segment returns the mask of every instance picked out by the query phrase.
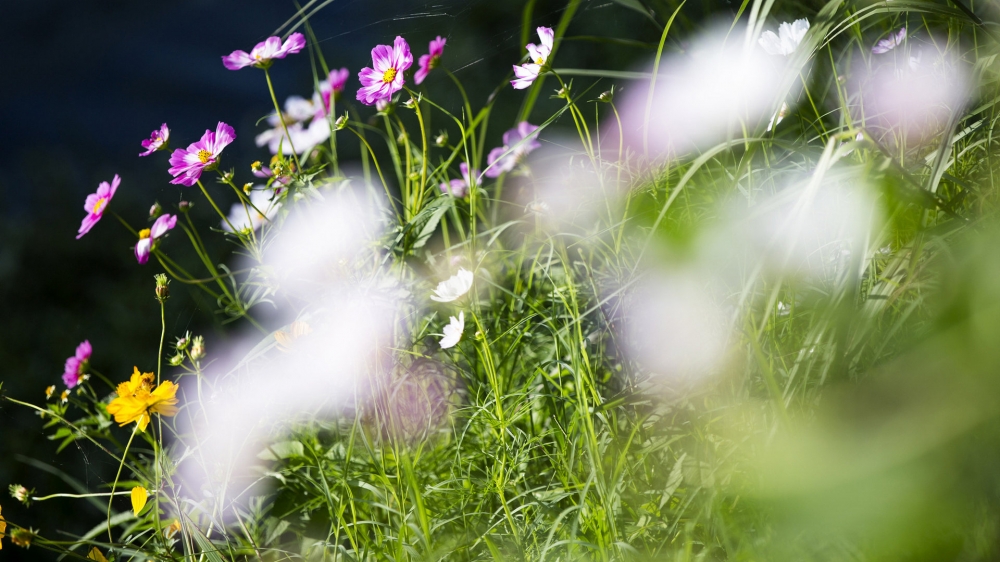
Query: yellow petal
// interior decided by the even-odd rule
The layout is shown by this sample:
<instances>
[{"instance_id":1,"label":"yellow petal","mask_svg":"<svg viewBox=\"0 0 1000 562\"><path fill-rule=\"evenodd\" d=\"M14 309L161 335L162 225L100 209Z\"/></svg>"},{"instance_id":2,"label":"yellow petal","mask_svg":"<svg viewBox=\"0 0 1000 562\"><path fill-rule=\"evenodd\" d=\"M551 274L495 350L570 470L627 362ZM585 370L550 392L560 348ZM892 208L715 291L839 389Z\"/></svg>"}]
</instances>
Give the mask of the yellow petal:
<instances>
[{"instance_id":1,"label":"yellow petal","mask_svg":"<svg viewBox=\"0 0 1000 562\"><path fill-rule=\"evenodd\" d=\"M108 562L107 558L105 557L97 547L93 547L89 553L86 559L93 560L99 562Z\"/></svg>"},{"instance_id":2,"label":"yellow petal","mask_svg":"<svg viewBox=\"0 0 1000 562\"><path fill-rule=\"evenodd\" d=\"M148 494L147 490L143 487L134 487L131 491L131 500L134 513L137 517L147 502Z\"/></svg>"}]
</instances>

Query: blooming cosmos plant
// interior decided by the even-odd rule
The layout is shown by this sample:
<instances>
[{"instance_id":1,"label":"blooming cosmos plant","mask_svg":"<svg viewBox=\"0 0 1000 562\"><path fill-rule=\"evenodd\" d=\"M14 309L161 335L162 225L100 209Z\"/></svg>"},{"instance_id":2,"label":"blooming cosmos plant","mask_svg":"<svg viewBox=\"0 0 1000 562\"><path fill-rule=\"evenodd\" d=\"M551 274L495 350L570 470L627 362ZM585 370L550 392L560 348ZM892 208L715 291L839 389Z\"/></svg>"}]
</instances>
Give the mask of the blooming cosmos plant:
<instances>
[{"instance_id":1,"label":"blooming cosmos plant","mask_svg":"<svg viewBox=\"0 0 1000 562\"><path fill-rule=\"evenodd\" d=\"M530 43L526 45L530 60L526 63L512 66L517 79L510 81L514 89L524 89L530 86L547 65L554 46L554 31L548 27L537 27L541 45Z\"/></svg>"},{"instance_id":2,"label":"blooming cosmos plant","mask_svg":"<svg viewBox=\"0 0 1000 562\"><path fill-rule=\"evenodd\" d=\"M536 139L538 127L525 121L520 123L514 128L504 133L503 138L503 146L495 148L488 155L488 167L485 173L487 177L494 178L499 177L502 173L511 171L527 154L542 146Z\"/></svg>"},{"instance_id":3,"label":"blooming cosmos plant","mask_svg":"<svg viewBox=\"0 0 1000 562\"><path fill-rule=\"evenodd\" d=\"M164 150L168 148L169 130L166 123L163 123L160 129L152 131L149 139L141 141L141 145L145 150L145 152L139 154L140 157L144 157L160 150Z\"/></svg>"},{"instance_id":4,"label":"blooming cosmos plant","mask_svg":"<svg viewBox=\"0 0 1000 562\"><path fill-rule=\"evenodd\" d=\"M397 36L392 47L385 45L377 45L372 51L373 67L366 67L358 74L363 87L357 92L357 100L367 105L373 105L380 101L389 101L394 93L402 89L405 83L403 73L412 66L413 58L407 42L401 37Z\"/></svg>"},{"instance_id":5,"label":"blooming cosmos plant","mask_svg":"<svg viewBox=\"0 0 1000 562\"><path fill-rule=\"evenodd\" d=\"M780 24L778 35L769 30L764 32L760 38L759 43L768 54L786 56L792 54L801 42L810 26L808 20L804 18L796 20L792 23L784 22Z\"/></svg>"},{"instance_id":6,"label":"blooming cosmos plant","mask_svg":"<svg viewBox=\"0 0 1000 562\"><path fill-rule=\"evenodd\" d=\"M79 344L75 351L74 355L66 359L63 376L63 381L69 389L74 388L87 378L86 373L92 353L92 347L88 340L86 340Z\"/></svg>"},{"instance_id":7,"label":"blooming cosmos plant","mask_svg":"<svg viewBox=\"0 0 1000 562\"><path fill-rule=\"evenodd\" d=\"M92 229L101 219L108 204L113 197L121 181L119 176L116 173L110 185L108 182L101 182L96 192L87 196L84 207L88 214L83 220L78 231L77 239L79 239Z\"/></svg>"},{"instance_id":8,"label":"blooming cosmos plant","mask_svg":"<svg viewBox=\"0 0 1000 562\"><path fill-rule=\"evenodd\" d=\"M438 284L431 299L438 302L451 302L456 300L468 292L471 287L474 277L473 273L461 267L458 272L447 280Z\"/></svg>"},{"instance_id":9,"label":"blooming cosmos plant","mask_svg":"<svg viewBox=\"0 0 1000 562\"><path fill-rule=\"evenodd\" d=\"M178 216L166 214L161 216L155 221L150 229L144 229L139 232L139 240L135 247L135 256L139 264L146 264L157 240L176 226Z\"/></svg>"},{"instance_id":10,"label":"blooming cosmos plant","mask_svg":"<svg viewBox=\"0 0 1000 562\"><path fill-rule=\"evenodd\" d=\"M892 33L888 37L877 42L872 48L872 54L883 54L902 44L906 37L907 30L904 26L896 32Z\"/></svg>"},{"instance_id":11,"label":"blooming cosmos plant","mask_svg":"<svg viewBox=\"0 0 1000 562\"><path fill-rule=\"evenodd\" d=\"M462 198L466 196L473 183L473 177L478 177L480 170L472 170L471 173L467 163L463 162L459 166L462 178L458 179L453 179L448 182L440 184L441 193L449 193L455 197Z\"/></svg>"},{"instance_id":12,"label":"blooming cosmos plant","mask_svg":"<svg viewBox=\"0 0 1000 562\"><path fill-rule=\"evenodd\" d=\"M185 149L178 149L173 152L169 160L171 167L168 171L175 178L169 183L189 186L193 186L200 178L202 172L207 169L211 169L217 166L219 157L223 149L235 140L236 136L232 127L223 122L219 122L215 132L207 129L200 141L191 144Z\"/></svg>"},{"instance_id":13,"label":"blooming cosmos plant","mask_svg":"<svg viewBox=\"0 0 1000 562\"><path fill-rule=\"evenodd\" d=\"M223 65L230 70L238 70L248 66L253 66L259 68L268 68L274 59L284 59L287 55L299 53L305 46L306 42L304 36L300 33L292 33L283 44L278 36L273 36L257 44L250 53L240 50L233 51L230 55L222 57Z\"/></svg>"},{"instance_id":14,"label":"blooming cosmos plant","mask_svg":"<svg viewBox=\"0 0 1000 562\"><path fill-rule=\"evenodd\" d=\"M443 328L443 336L440 342L441 349L447 349L455 346L460 341L464 328L464 314L461 310L458 318L451 316L449 324Z\"/></svg>"},{"instance_id":15,"label":"blooming cosmos plant","mask_svg":"<svg viewBox=\"0 0 1000 562\"><path fill-rule=\"evenodd\" d=\"M429 53L421 56L418 61L418 69L414 75L414 82L418 85L422 83L426 78L431 70L436 67L440 60L446 43L446 39L439 36L429 43Z\"/></svg>"}]
</instances>

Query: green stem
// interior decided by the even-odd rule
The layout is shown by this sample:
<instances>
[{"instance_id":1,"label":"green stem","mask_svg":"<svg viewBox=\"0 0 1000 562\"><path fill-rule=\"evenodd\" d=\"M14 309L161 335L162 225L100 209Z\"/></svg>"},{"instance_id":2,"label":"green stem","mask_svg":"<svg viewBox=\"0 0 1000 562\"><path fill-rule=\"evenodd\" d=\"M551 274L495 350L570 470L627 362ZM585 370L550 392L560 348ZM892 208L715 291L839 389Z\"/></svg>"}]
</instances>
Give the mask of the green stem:
<instances>
[{"instance_id":1,"label":"green stem","mask_svg":"<svg viewBox=\"0 0 1000 562\"><path fill-rule=\"evenodd\" d=\"M292 151L292 155L295 162L297 171L301 173L302 169L298 157L297 152L288 131L283 114L277 101L271 79L269 74L269 70L266 67L264 70L267 83L271 98L275 107L277 116L281 124Z\"/></svg>"},{"instance_id":2,"label":"green stem","mask_svg":"<svg viewBox=\"0 0 1000 562\"><path fill-rule=\"evenodd\" d=\"M138 430L138 421L136 421L136 425L133 429L133 431L124 450L120 464L113 484L111 488L111 495L109 499L107 510L107 524L109 543L113 543L114 541L112 534L111 519L111 508L114 495L114 491L120 478L121 471L126 459L129 448Z\"/></svg>"}]
</instances>

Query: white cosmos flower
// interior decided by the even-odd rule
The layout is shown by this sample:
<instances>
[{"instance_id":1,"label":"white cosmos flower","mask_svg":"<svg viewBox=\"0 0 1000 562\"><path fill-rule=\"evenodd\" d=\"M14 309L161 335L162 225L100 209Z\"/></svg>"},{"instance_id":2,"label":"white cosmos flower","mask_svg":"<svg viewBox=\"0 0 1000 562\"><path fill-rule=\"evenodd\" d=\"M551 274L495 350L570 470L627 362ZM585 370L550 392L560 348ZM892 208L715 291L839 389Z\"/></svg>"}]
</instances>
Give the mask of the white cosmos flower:
<instances>
[{"instance_id":1,"label":"white cosmos flower","mask_svg":"<svg viewBox=\"0 0 1000 562\"><path fill-rule=\"evenodd\" d=\"M266 221L271 221L276 216L281 204L270 200L273 192L260 186L256 186L254 190L250 192L249 199L253 206L244 207L243 203L233 203L228 218L228 222L222 221L222 227L225 231L232 232L230 225L239 231L249 228L256 231Z\"/></svg>"},{"instance_id":2,"label":"white cosmos flower","mask_svg":"<svg viewBox=\"0 0 1000 562\"><path fill-rule=\"evenodd\" d=\"M464 328L464 312L461 310L458 318L451 316L449 324L443 328L443 333L444 337L440 340L440 345L442 349L447 349L455 346L460 341Z\"/></svg>"},{"instance_id":3,"label":"white cosmos flower","mask_svg":"<svg viewBox=\"0 0 1000 562\"><path fill-rule=\"evenodd\" d=\"M438 284L431 299L438 302L450 302L454 301L469 291L473 281L473 273L462 268L460 268L457 274Z\"/></svg>"},{"instance_id":4,"label":"white cosmos flower","mask_svg":"<svg viewBox=\"0 0 1000 562\"><path fill-rule=\"evenodd\" d=\"M810 25L807 19L803 18L790 23L784 22L780 24L778 35L771 31L765 31L759 39L759 43L768 54L773 55L782 55L786 56L792 54L801 42Z\"/></svg>"}]
</instances>

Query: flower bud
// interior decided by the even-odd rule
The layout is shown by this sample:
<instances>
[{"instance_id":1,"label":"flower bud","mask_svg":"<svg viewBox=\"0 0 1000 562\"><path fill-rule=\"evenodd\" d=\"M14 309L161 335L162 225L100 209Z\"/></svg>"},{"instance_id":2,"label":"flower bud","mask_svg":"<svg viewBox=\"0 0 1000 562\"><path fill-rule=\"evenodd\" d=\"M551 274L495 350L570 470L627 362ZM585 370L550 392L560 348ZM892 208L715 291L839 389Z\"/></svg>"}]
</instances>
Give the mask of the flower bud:
<instances>
[{"instance_id":1,"label":"flower bud","mask_svg":"<svg viewBox=\"0 0 1000 562\"><path fill-rule=\"evenodd\" d=\"M223 181L227 183L232 181L233 177L234 177L234 173L231 169L230 171L224 172L222 176Z\"/></svg>"},{"instance_id":2,"label":"flower bud","mask_svg":"<svg viewBox=\"0 0 1000 562\"><path fill-rule=\"evenodd\" d=\"M600 94L599 101L606 103L611 103L614 97L614 93L613 88L612 90L606 91Z\"/></svg>"},{"instance_id":3,"label":"flower bud","mask_svg":"<svg viewBox=\"0 0 1000 562\"><path fill-rule=\"evenodd\" d=\"M184 361L185 357L183 352L179 352L172 356L168 360L168 364L175 367L180 366Z\"/></svg>"},{"instance_id":4,"label":"flower bud","mask_svg":"<svg viewBox=\"0 0 1000 562\"><path fill-rule=\"evenodd\" d=\"M158 202L154 202L150 209L149 214L150 220L155 219L160 216L162 212L162 208Z\"/></svg>"},{"instance_id":5,"label":"flower bud","mask_svg":"<svg viewBox=\"0 0 1000 562\"><path fill-rule=\"evenodd\" d=\"M253 185L252 182L246 182L248 183L244 184L243 189L244 193L249 195L249 194L252 190Z\"/></svg>"},{"instance_id":6,"label":"flower bud","mask_svg":"<svg viewBox=\"0 0 1000 562\"><path fill-rule=\"evenodd\" d=\"M32 491L28 489L24 486L19 484L11 484L9 487L9 492L12 497L23 504L27 505L30 503Z\"/></svg>"},{"instance_id":7,"label":"flower bud","mask_svg":"<svg viewBox=\"0 0 1000 562\"><path fill-rule=\"evenodd\" d=\"M193 338L190 353L193 360L197 361L205 357L206 353L203 337L199 335Z\"/></svg>"},{"instance_id":8,"label":"flower bud","mask_svg":"<svg viewBox=\"0 0 1000 562\"><path fill-rule=\"evenodd\" d=\"M186 213L190 210L193 205L193 203L183 200L178 203L178 208L179 212Z\"/></svg>"},{"instance_id":9,"label":"flower bud","mask_svg":"<svg viewBox=\"0 0 1000 562\"><path fill-rule=\"evenodd\" d=\"M37 534L35 530L20 527L12 530L10 534L11 542L16 545L25 549L30 548L31 543Z\"/></svg>"},{"instance_id":10,"label":"flower bud","mask_svg":"<svg viewBox=\"0 0 1000 562\"><path fill-rule=\"evenodd\" d=\"M190 343L191 338L190 336L190 332L186 332L184 336L178 338L174 346L177 350L182 351L186 349Z\"/></svg>"},{"instance_id":11,"label":"flower bud","mask_svg":"<svg viewBox=\"0 0 1000 562\"><path fill-rule=\"evenodd\" d=\"M447 131L441 131L434 139L435 146L439 147L443 147L447 145L449 137Z\"/></svg>"},{"instance_id":12,"label":"flower bud","mask_svg":"<svg viewBox=\"0 0 1000 562\"><path fill-rule=\"evenodd\" d=\"M348 117L346 113L337 118L335 122L335 126L336 130L341 130L345 128L347 123Z\"/></svg>"},{"instance_id":13,"label":"flower bud","mask_svg":"<svg viewBox=\"0 0 1000 562\"><path fill-rule=\"evenodd\" d=\"M417 106L416 100L412 98L410 98L403 103L403 106L410 109L415 109Z\"/></svg>"},{"instance_id":14,"label":"flower bud","mask_svg":"<svg viewBox=\"0 0 1000 562\"><path fill-rule=\"evenodd\" d=\"M56 385L50 385L45 389L45 393L46 399L47 400L51 399L56 389Z\"/></svg>"},{"instance_id":15,"label":"flower bud","mask_svg":"<svg viewBox=\"0 0 1000 562\"><path fill-rule=\"evenodd\" d=\"M251 171L255 173L260 172L262 169L262 163L259 161L254 161L251 165Z\"/></svg>"},{"instance_id":16,"label":"flower bud","mask_svg":"<svg viewBox=\"0 0 1000 562\"><path fill-rule=\"evenodd\" d=\"M164 274L157 274L154 276L155 282L155 293L158 300L162 302L169 297L169 278Z\"/></svg>"}]
</instances>

